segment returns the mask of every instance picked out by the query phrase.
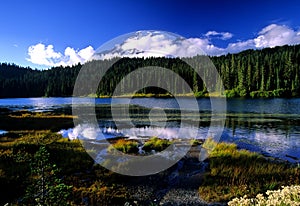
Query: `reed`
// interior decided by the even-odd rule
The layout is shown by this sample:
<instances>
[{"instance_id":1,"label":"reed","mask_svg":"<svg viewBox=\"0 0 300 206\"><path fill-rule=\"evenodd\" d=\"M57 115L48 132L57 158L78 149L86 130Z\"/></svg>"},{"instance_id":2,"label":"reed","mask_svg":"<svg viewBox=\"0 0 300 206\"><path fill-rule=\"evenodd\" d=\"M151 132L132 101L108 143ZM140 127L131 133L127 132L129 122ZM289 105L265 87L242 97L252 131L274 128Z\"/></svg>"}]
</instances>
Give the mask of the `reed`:
<instances>
[{"instance_id":1,"label":"reed","mask_svg":"<svg viewBox=\"0 0 300 206\"><path fill-rule=\"evenodd\" d=\"M199 189L200 196L204 199L208 201L226 202L235 197L242 197L246 195L253 198L256 194L265 192L269 190L277 189L284 185L300 184L300 169L294 165L269 159L257 153L244 150L238 150L236 144L220 143L218 144L213 142L213 140L209 140L205 143L209 145L216 144L213 148L214 148L209 154L209 170L205 176L203 183Z\"/></svg>"}]
</instances>

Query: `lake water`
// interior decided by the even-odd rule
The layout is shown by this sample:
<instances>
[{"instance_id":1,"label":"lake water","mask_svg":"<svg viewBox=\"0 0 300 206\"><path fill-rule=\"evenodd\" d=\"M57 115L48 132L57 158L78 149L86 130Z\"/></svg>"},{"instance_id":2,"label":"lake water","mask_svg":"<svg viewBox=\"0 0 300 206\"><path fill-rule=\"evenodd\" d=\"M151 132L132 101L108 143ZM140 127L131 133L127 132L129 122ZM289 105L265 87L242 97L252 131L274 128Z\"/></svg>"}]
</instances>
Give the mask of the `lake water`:
<instances>
[{"instance_id":1,"label":"lake water","mask_svg":"<svg viewBox=\"0 0 300 206\"><path fill-rule=\"evenodd\" d=\"M96 138L111 137L123 135L133 138L140 137L158 136L162 138L194 138L196 132L198 138L205 138L210 135L208 130L210 118L211 106L211 102L209 98L199 99L197 101L199 108L195 108L190 98L181 98L181 108L175 99L153 98L135 98L133 99L121 98L116 99L104 98L99 99L89 98L17 98L15 99L0 99L0 107L15 110L26 109L32 111L49 111L64 107L68 108L74 104L78 106L94 104L98 106L105 105L124 105L128 103L132 105L137 105L145 109L134 109L130 119L125 119L124 122L133 121L133 125L119 128L113 123L113 119L98 117L100 127L96 129L89 128L88 126L83 124L76 128L66 128L62 130L62 134L71 138L83 137L84 138ZM225 126L220 140L237 143L239 147L256 151L275 157L293 162L298 162L300 158L300 99L279 99L228 99L227 101ZM192 118L195 113L200 114L200 125L194 125L192 120L180 125L181 111L188 111L187 119ZM215 103L222 100L214 99ZM141 114L140 111L146 111ZM213 128L217 130L221 128Z\"/></svg>"}]
</instances>

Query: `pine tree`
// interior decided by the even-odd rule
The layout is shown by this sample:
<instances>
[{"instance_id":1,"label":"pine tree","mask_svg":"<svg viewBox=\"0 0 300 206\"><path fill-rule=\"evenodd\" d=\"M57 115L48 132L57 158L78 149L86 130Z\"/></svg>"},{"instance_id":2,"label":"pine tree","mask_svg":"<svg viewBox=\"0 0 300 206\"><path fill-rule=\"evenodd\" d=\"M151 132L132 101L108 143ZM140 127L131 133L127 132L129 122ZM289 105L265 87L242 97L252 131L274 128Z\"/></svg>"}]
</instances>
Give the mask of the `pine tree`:
<instances>
[{"instance_id":1,"label":"pine tree","mask_svg":"<svg viewBox=\"0 0 300 206\"><path fill-rule=\"evenodd\" d=\"M34 156L33 160L30 166L31 168L31 173L32 183L27 187L26 192L22 202L25 205L39 205L43 206L62 205L68 205L68 198L71 193L71 187L64 184L57 176L58 170L55 164L51 164L49 160L50 156L45 146L41 146Z\"/></svg>"}]
</instances>

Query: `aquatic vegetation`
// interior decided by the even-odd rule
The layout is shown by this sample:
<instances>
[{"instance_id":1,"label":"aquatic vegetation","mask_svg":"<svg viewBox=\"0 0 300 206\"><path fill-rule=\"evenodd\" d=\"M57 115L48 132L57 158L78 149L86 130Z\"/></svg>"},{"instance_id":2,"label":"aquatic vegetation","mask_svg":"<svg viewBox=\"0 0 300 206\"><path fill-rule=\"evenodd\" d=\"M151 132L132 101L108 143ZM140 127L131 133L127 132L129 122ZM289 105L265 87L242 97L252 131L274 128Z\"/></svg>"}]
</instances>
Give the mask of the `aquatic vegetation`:
<instances>
[{"instance_id":1,"label":"aquatic vegetation","mask_svg":"<svg viewBox=\"0 0 300 206\"><path fill-rule=\"evenodd\" d=\"M201 197L208 201L222 201L220 202L228 201L233 198L247 195L251 197L259 193L264 192L267 190L276 189L283 185L300 184L300 168L284 162L281 162L266 158L256 153L244 150L238 150L236 144L220 143L212 147L208 145L213 145L213 140L205 142L206 146L213 149L209 152L209 170L205 176L203 184L200 186L199 191Z\"/></svg>"},{"instance_id":2,"label":"aquatic vegetation","mask_svg":"<svg viewBox=\"0 0 300 206\"><path fill-rule=\"evenodd\" d=\"M77 118L75 116L64 114L58 111L54 112L32 112L25 110L21 110L19 111L15 111L8 114L4 113L5 114L0 114L0 124L2 129L9 131L32 130L45 130L58 131L63 128L68 128L73 127L74 123L73 122L73 118Z\"/></svg>"},{"instance_id":3,"label":"aquatic vegetation","mask_svg":"<svg viewBox=\"0 0 300 206\"><path fill-rule=\"evenodd\" d=\"M205 140L193 139L191 141L190 139L190 144L193 146L202 145L204 141Z\"/></svg>"},{"instance_id":4,"label":"aquatic vegetation","mask_svg":"<svg viewBox=\"0 0 300 206\"><path fill-rule=\"evenodd\" d=\"M172 142L169 140L165 139L161 139L157 137L153 137L151 138L147 141L145 143L143 146L143 150L147 152L149 152L153 150L157 152L159 152L165 149L169 146L170 146Z\"/></svg>"},{"instance_id":5,"label":"aquatic vegetation","mask_svg":"<svg viewBox=\"0 0 300 206\"><path fill-rule=\"evenodd\" d=\"M117 140L116 142L109 146L108 151L112 152L115 149L127 154L130 153L137 153L138 151L138 143L136 141L121 139Z\"/></svg>"}]
</instances>

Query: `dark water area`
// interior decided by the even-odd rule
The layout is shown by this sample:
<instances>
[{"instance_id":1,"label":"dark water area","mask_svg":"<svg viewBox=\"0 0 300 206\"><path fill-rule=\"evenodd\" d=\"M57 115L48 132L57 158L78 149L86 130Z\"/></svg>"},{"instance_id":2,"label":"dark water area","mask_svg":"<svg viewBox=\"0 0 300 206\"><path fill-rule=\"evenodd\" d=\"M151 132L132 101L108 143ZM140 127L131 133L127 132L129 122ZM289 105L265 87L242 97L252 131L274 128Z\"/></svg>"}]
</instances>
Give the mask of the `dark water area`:
<instances>
[{"instance_id":1,"label":"dark water area","mask_svg":"<svg viewBox=\"0 0 300 206\"><path fill-rule=\"evenodd\" d=\"M41 110L45 109L47 110L67 106L74 104L85 104L83 105L94 104L98 105L107 104L124 104L128 103L138 105L149 108L153 108L155 107L167 109L179 109L179 106L175 98L135 98L131 99L125 98L83 98L61 97L55 98L14 98L0 99L0 107L3 108L19 109L26 108L34 110ZM300 98L286 99L282 98L268 99L251 99L234 98L230 99L227 99L227 113L246 113L269 114L296 114L300 115ZM211 111L211 100L208 98L201 98L197 100L201 112L209 111ZM199 108L192 108L191 106L192 98L179 98L184 102L183 109L194 110ZM219 101L218 98L211 98L215 101Z\"/></svg>"},{"instance_id":2,"label":"dark water area","mask_svg":"<svg viewBox=\"0 0 300 206\"><path fill-rule=\"evenodd\" d=\"M174 98L117 98L115 99L107 98L16 98L14 99L0 99L0 108L14 110L45 111L51 111L62 108L71 108L72 105L79 108L88 106L92 107L96 106L97 119L100 127L94 130L83 124L76 128L65 128L61 133L65 136L71 138L93 138L100 139L104 137L126 136L131 138L157 136L163 138L196 138L207 138L210 134L209 129L213 128L213 131L222 131L221 141L234 142L241 148L249 149L255 151L271 156L293 162L299 162L300 156L300 98L286 99L281 98L273 99L226 99L226 110L220 110L212 111L212 100L215 105L223 104L224 99L212 98L205 98L197 99L196 106L193 98L180 98L180 103ZM111 104L116 111L125 105L131 105L130 113L129 117L122 117L117 125L115 119L111 114ZM224 127L220 127L211 125L211 121L224 121ZM213 118L212 112L218 116L218 112L222 113L219 117ZM200 121L195 124L195 118Z\"/></svg>"}]
</instances>

